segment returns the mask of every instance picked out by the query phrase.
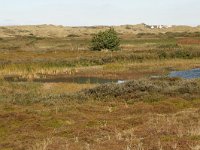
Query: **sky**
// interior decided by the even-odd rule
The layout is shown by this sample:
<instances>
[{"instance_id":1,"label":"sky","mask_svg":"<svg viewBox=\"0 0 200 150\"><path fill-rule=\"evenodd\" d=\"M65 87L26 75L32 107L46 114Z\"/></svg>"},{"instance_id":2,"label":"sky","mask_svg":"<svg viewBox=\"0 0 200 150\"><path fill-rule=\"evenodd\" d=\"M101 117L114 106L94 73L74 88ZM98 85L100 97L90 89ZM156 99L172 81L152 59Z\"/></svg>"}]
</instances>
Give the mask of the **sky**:
<instances>
[{"instance_id":1,"label":"sky","mask_svg":"<svg viewBox=\"0 0 200 150\"><path fill-rule=\"evenodd\" d=\"M196 25L200 25L200 0L0 0L0 25L26 25L45 24L49 24L69 26L81 26L104 25L116 25L133 24L137 24L144 23L152 25L190 25L194 26Z\"/></svg>"}]
</instances>

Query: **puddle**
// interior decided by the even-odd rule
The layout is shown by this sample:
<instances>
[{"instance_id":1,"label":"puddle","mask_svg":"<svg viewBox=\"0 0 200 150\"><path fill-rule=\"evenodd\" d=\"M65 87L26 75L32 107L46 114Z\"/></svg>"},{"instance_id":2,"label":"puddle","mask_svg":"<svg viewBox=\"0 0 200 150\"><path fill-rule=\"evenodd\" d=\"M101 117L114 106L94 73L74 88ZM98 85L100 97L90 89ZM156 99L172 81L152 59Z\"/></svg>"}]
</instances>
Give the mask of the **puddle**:
<instances>
[{"instance_id":1,"label":"puddle","mask_svg":"<svg viewBox=\"0 0 200 150\"><path fill-rule=\"evenodd\" d=\"M22 78L18 76L8 76L4 77L5 80L11 82L31 82L48 83L69 83L86 84L97 84L114 83L121 84L126 82L126 80L116 79L110 79L94 77L74 77L56 76L50 76L46 78L36 78L31 80L25 79L27 78ZM191 79L200 78L200 68L196 68L198 69L194 69L183 71L173 71L167 76L170 77L178 77L187 79ZM163 76L161 76L151 76L151 78L159 78Z\"/></svg>"},{"instance_id":2,"label":"puddle","mask_svg":"<svg viewBox=\"0 0 200 150\"><path fill-rule=\"evenodd\" d=\"M125 82L124 80L112 79L101 78L95 77L55 77L57 76L53 77L45 78L32 79L31 82L48 83L69 83L86 84L97 84L114 83L121 84ZM8 76L3 78L6 79L4 80L11 82L29 82L30 80L23 78L22 78L15 76Z\"/></svg>"},{"instance_id":3,"label":"puddle","mask_svg":"<svg viewBox=\"0 0 200 150\"><path fill-rule=\"evenodd\" d=\"M172 71L169 75L169 77L178 77L187 79L191 79L200 78L200 68L196 68L198 69L194 69L183 71Z\"/></svg>"}]
</instances>

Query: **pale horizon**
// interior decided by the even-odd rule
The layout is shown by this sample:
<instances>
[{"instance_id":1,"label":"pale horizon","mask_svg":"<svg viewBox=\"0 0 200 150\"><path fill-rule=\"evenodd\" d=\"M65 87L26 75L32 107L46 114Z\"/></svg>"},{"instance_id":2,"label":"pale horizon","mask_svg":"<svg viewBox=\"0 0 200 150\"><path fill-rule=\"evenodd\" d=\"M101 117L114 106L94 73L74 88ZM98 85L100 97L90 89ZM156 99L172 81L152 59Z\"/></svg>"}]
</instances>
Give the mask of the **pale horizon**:
<instances>
[{"instance_id":1,"label":"pale horizon","mask_svg":"<svg viewBox=\"0 0 200 150\"><path fill-rule=\"evenodd\" d=\"M108 0L110 1L104 0L100 1L96 0L87 0L83 1L79 0L75 0L71 1L67 0L28 0L18 0L20 1L12 0L0 0L0 26L25 25L40 25L47 24L67 26L112 26L125 25L129 24L132 25L144 23L150 25L179 25L196 26L200 25L200 21L198 17L200 14L200 1L196 0L152 0L151 2L148 0L133 1L131 0Z\"/></svg>"}]
</instances>

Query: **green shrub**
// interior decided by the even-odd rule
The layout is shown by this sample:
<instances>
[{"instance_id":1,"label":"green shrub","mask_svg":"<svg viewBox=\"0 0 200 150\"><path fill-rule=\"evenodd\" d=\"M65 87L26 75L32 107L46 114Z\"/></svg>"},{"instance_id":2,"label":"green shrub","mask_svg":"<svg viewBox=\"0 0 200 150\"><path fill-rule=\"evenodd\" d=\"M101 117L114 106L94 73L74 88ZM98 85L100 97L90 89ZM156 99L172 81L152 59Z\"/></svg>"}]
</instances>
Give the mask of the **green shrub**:
<instances>
[{"instance_id":1,"label":"green shrub","mask_svg":"<svg viewBox=\"0 0 200 150\"><path fill-rule=\"evenodd\" d=\"M170 49L179 48L181 47L177 44L166 44L162 45L159 45L158 48L166 49Z\"/></svg>"},{"instance_id":2,"label":"green shrub","mask_svg":"<svg viewBox=\"0 0 200 150\"><path fill-rule=\"evenodd\" d=\"M176 51L171 54L172 59L173 58L177 58L190 59L193 57L191 52L189 51L187 51L183 50L185 51L179 50Z\"/></svg>"},{"instance_id":3,"label":"green shrub","mask_svg":"<svg viewBox=\"0 0 200 150\"><path fill-rule=\"evenodd\" d=\"M99 51L103 49L114 50L119 50L120 40L117 33L114 29L115 28L110 28L110 29L103 32L102 31L98 33L93 36L91 46L92 50L97 50Z\"/></svg>"},{"instance_id":4,"label":"green shrub","mask_svg":"<svg viewBox=\"0 0 200 150\"><path fill-rule=\"evenodd\" d=\"M160 78L156 79L146 79L134 80L126 82L122 84L106 84L98 86L92 89L84 90L82 91L83 95L85 95L94 99L99 100L104 100L104 101L112 99L120 100L137 101L149 101L162 100L162 98L178 97L181 98L188 100L195 99L199 99L200 95L199 92L200 88L200 84L199 80L184 80L176 78Z\"/></svg>"},{"instance_id":5,"label":"green shrub","mask_svg":"<svg viewBox=\"0 0 200 150\"><path fill-rule=\"evenodd\" d=\"M79 37L79 35L74 34L70 34L66 37Z\"/></svg>"},{"instance_id":6,"label":"green shrub","mask_svg":"<svg viewBox=\"0 0 200 150\"><path fill-rule=\"evenodd\" d=\"M168 56L167 52L163 51L158 51L157 53L159 58L162 59L166 59Z\"/></svg>"}]
</instances>

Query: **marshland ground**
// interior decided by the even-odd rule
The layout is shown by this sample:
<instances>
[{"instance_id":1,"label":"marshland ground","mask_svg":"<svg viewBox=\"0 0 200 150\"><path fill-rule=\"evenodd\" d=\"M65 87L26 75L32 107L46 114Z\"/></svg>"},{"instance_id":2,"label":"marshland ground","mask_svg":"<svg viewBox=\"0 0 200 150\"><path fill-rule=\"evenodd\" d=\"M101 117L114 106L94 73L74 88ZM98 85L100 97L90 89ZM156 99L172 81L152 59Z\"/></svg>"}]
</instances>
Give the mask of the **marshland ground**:
<instances>
[{"instance_id":1,"label":"marshland ground","mask_svg":"<svg viewBox=\"0 0 200 150\"><path fill-rule=\"evenodd\" d=\"M121 43L120 50L112 52L106 50L100 51L91 51L89 47L92 35L98 31L107 29L109 27L77 27L35 26L5 27L0 27L0 149L5 150L44 150L65 149L76 150L144 150L148 149L155 150L171 150L175 149L184 150L196 150L200 149L200 79L194 79L189 80L177 78L168 78L167 76L171 71L178 70L184 70L196 68L200 68L200 27L173 26L169 28L157 29L151 29L147 26L142 24L134 26L125 26L115 27L121 39ZM104 84L90 82L90 78L110 80L126 80L127 82L121 84L113 83ZM88 78L88 82L68 82L68 78Z\"/></svg>"}]
</instances>

